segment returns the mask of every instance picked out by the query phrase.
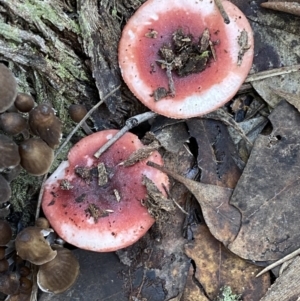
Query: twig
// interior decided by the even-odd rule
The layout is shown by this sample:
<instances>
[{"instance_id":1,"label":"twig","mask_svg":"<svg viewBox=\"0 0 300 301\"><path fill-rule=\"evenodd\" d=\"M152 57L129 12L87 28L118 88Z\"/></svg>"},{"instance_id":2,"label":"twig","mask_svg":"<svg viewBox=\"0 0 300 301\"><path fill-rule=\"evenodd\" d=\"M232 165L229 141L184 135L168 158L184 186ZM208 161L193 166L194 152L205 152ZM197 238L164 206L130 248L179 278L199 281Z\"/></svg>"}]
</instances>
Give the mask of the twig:
<instances>
[{"instance_id":1,"label":"twig","mask_svg":"<svg viewBox=\"0 0 300 301\"><path fill-rule=\"evenodd\" d=\"M230 20L227 13L226 12L221 1L222 0L215 0L215 3L221 14L223 18L225 23L228 24L230 23Z\"/></svg>"},{"instance_id":2,"label":"twig","mask_svg":"<svg viewBox=\"0 0 300 301\"><path fill-rule=\"evenodd\" d=\"M249 146L253 147L253 144L246 135L243 130L239 125L224 109L221 108L202 116L202 118L207 118L217 120L219 120L225 124L234 128L237 132Z\"/></svg>"},{"instance_id":3,"label":"twig","mask_svg":"<svg viewBox=\"0 0 300 301\"><path fill-rule=\"evenodd\" d=\"M172 60L171 64L164 60L156 60L156 62L160 63L165 66L166 70L166 74L168 79L168 83L169 89L168 94L169 92L172 97L175 97L176 94L174 81L173 79L172 72L173 66L172 68L173 62Z\"/></svg>"},{"instance_id":4,"label":"twig","mask_svg":"<svg viewBox=\"0 0 300 301\"><path fill-rule=\"evenodd\" d=\"M48 175L48 173L44 175L43 178L41 185L41 188L39 193L37 205L35 219L38 219L40 215L40 210L42 199L43 194L44 190L44 184L47 179Z\"/></svg>"},{"instance_id":5,"label":"twig","mask_svg":"<svg viewBox=\"0 0 300 301\"><path fill-rule=\"evenodd\" d=\"M261 3L261 7L262 7L288 13L295 15L300 16L300 3L297 3L296 0L292 1L294 2L283 0L282 1L270 2Z\"/></svg>"},{"instance_id":6,"label":"twig","mask_svg":"<svg viewBox=\"0 0 300 301\"><path fill-rule=\"evenodd\" d=\"M189 213L183 209L181 205L179 205L179 204L171 195L169 191L166 186L162 183L162 185L166 193L168 198L174 202L174 203L184 214L189 215Z\"/></svg>"},{"instance_id":7,"label":"twig","mask_svg":"<svg viewBox=\"0 0 300 301\"><path fill-rule=\"evenodd\" d=\"M256 275L256 277L258 277L270 270L283 263L295 257L300 254L300 248L298 249L286 256L275 262L268 266Z\"/></svg>"},{"instance_id":8,"label":"twig","mask_svg":"<svg viewBox=\"0 0 300 301\"><path fill-rule=\"evenodd\" d=\"M292 65L294 66L289 66L285 67L277 68L270 70L259 72L256 73L248 76L245 81L245 83L247 83L264 79L275 76L287 74L294 72L300 71L300 65Z\"/></svg>"},{"instance_id":9,"label":"twig","mask_svg":"<svg viewBox=\"0 0 300 301\"><path fill-rule=\"evenodd\" d=\"M64 142L57 151L53 159L57 158L58 155L66 145L75 133L80 127L85 120L90 117L93 112L102 104L103 104L105 100L118 90L120 87L120 85L114 89L109 93L90 110L84 117L74 128L68 136ZM43 178L37 204L36 213L35 218L37 219L38 218L40 214L40 210L44 188L44 184L49 174L45 174Z\"/></svg>"},{"instance_id":10,"label":"twig","mask_svg":"<svg viewBox=\"0 0 300 301\"><path fill-rule=\"evenodd\" d=\"M103 153L127 132L131 129L143 122L150 119L151 118L156 116L157 114L151 111L149 112L143 113L132 117L127 120L124 127L119 131L98 150L94 155L98 159L101 155Z\"/></svg>"},{"instance_id":11,"label":"twig","mask_svg":"<svg viewBox=\"0 0 300 301\"><path fill-rule=\"evenodd\" d=\"M109 93L100 101L90 110L89 111L84 117L74 128L67 137L64 142L57 151L54 157L54 159L57 158L58 155L67 144L70 140L72 137L82 125L91 115L99 106L103 104L105 100L117 91L120 87L120 85L119 85Z\"/></svg>"}]
</instances>

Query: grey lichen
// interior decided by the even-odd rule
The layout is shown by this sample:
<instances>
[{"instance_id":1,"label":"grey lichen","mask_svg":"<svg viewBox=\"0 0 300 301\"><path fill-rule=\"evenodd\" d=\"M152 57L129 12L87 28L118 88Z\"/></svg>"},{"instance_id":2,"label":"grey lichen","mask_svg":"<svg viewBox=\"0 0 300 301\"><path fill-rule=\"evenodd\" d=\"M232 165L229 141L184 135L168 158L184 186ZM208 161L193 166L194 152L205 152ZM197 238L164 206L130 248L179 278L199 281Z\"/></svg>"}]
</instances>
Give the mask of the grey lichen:
<instances>
[{"instance_id":1,"label":"grey lichen","mask_svg":"<svg viewBox=\"0 0 300 301\"><path fill-rule=\"evenodd\" d=\"M238 301L242 300L240 294L238 295L234 294L230 286L225 286L219 291L221 291L220 294L215 301Z\"/></svg>"}]
</instances>

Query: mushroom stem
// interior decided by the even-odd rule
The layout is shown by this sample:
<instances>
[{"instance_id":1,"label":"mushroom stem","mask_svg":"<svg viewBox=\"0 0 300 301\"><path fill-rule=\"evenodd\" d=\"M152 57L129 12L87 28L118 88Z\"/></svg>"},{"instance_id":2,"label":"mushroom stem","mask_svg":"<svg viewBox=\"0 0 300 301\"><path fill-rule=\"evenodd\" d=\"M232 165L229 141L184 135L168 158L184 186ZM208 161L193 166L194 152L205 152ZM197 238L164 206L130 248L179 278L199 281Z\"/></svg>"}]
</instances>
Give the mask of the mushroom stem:
<instances>
[{"instance_id":1,"label":"mushroom stem","mask_svg":"<svg viewBox=\"0 0 300 301\"><path fill-rule=\"evenodd\" d=\"M83 122L81 126L85 133L88 135L92 134L93 132L87 124L86 122Z\"/></svg>"},{"instance_id":2,"label":"mushroom stem","mask_svg":"<svg viewBox=\"0 0 300 301\"><path fill-rule=\"evenodd\" d=\"M119 139L127 132L131 129L143 122L152 118L156 116L157 114L153 112L146 112L132 117L127 120L125 126L115 135L102 146L94 155L97 159L98 158L112 145Z\"/></svg>"}]
</instances>

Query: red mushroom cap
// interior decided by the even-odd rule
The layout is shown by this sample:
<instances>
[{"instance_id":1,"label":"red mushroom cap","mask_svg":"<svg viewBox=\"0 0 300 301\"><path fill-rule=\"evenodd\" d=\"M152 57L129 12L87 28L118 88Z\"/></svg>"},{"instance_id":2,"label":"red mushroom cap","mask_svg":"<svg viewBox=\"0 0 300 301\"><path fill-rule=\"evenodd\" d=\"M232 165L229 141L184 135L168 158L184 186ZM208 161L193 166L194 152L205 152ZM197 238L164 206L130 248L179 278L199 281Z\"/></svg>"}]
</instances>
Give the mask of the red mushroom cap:
<instances>
[{"instance_id":1,"label":"red mushroom cap","mask_svg":"<svg viewBox=\"0 0 300 301\"><path fill-rule=\"evenodd\" d=\"M94 157L94 153L115 134L117 130L105 130L88 136L79 141L69 152L68 161L63 162L45 183L42 206L44 212L51 225L61 238L80 248L95 251L103 252L114 251L131 245L144 235L155 221L141 204L141 200L146 198L146 188L142 184L142 176L145 175L149 178L163 191L162 184L168 185L168 180L166 175L146 165L147 160L141 161L127 168L120 163L127 159L132 152L144 146L136 136L128 132L115 143L98 159ZM102 162L106 168L108 183L99 185L97 166ZM161 156L156 151L147 159L162 164Z\"/></svg>"},{"instance_id":2,"label":"red mushroom cap","mask_svg":"<svg viewBox=\"0 0 300 301\"><path fill-rule=\"evenodd\" d=\"M173 118L188 118L205 114L214 110L223 105L233 97L245 79L252 65L254 43L252 30L245 16L238 8L228 1L222 1L224 8L230 19L229 25L225 23L214 1L208 0L188 0L184 1L180 0L148 0L142 5L128 22L123 31L119 46L119 63L124 80L130 89L141 102L153 111L162 115ZM211 60L205 70L199 73L181 77L172 72L176 93L174 97L169 96L155 101L152 93L159 87L168 87L168 79L165 71L157 67L156 61L160 59L159 50L163 45L172 42L172 35L178 28L198 39L207 28L213 42L219 40L219 44L214 46L217 61ZM246 32L248 40L244 48L241 61L238 65L238 59L241 48L239 41L242 32ZM149 38L149 30L157 33L155 38Z\"/></svg>"}]
</instances>

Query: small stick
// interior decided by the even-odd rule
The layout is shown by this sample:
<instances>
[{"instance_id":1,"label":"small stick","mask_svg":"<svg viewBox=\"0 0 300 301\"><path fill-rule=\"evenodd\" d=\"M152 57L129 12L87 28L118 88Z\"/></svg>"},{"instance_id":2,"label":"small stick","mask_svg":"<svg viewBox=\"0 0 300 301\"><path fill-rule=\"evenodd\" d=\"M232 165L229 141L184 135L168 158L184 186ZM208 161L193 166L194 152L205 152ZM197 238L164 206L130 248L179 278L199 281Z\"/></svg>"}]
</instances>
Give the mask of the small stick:
<instances>
[{"instance_id":1,"label":"small stick","mask_svg":"<svg viewBox=\"0 0 300 301\"><path fill-rule=\"evenodd\" d=\"M215 3L220 12L222 17L223 17L225 24L229 24L230 22L230 20L225 10L221 1L222 0L215 0Z\"/></svg>"},{"instance_id":2,"label":"small stick","mask_svg":"<svg viewBox=\"0 0 300 301\"><path fill-rule=\"evenodd\" d=\"M120 138L127 132L134 127L145 121L150 119L151 118L156 116L157 114L151 111L152 112L148 112L137 115L132 117L127 120L125 126L119 131L98 150L94 155L98 159L101 155L103 153Z\"/></svg>"},{"instance_id":3,"label":"small stick","mask_svg":"<svg viewBox=\"0 0 300 301\"><path fill-rule=\"evenodd\" d=\"M298 249L286 256L275 262L268 266L256 275L256 277L258 277L270 270L283 263L295 257L300 254L300 248Z\"/></svg>"},{"instance_id":4,"label":"small stick","mask_svg":"<svg viewBox=\"0 0 300 301\"><path fill-rule=\"evenodd\" d=\"M169 63L163 60L156 60L156 62L163 64L166 68L166 73L168 80L169 92L173 98L176 94L174 81L172 75L172 66L173 62Z\"/></svg>"},{"instance_id":5,"label":"small stick","mask_svg":"<svg viewBox=\"0 0 300 301\"><path fill-rule=\"evenodd\" d=\"M300 66L299 64L297 65L289 66L285 67L277 68L265 71L255 73L255 74L250 75L246 78L245 83L250 83L248 82L256 81L264 79L275 76L292 73L292 72L296 72L300 71Z\"/></svg>"},{"instance_id":6,"label":"small stick","mask_svg":"<svg viewBox=\"0 0 300 301\"><path fill-rule=\"evenodd\" d=\"M225 124L234 128L237 132L249 146L253 147L253 144L248 138L241 127L239 125L226 111L221 108L202 116L202 118L210 119L219 120Z\"/></svg>"},{"instance_id":7,"label":"small stick","mask_svg":"<svg viewBox=\"0 0 300 301\"><path fill-rule=\"evenodd\" d=\"M171 195L169 191L166 186L162 183L162 185L166 193L168 198L174 202L174 203L184 214L189 215L189 213L183 209L181 205L179 205L179 204Z\"/></svg>"},{"instance_id":8,"label":"small stick","mask_svg":"<svg viewBox=\"0 0 300 301\"><path fill-rule=\"evenodd\" d=\"M295 1L291 2L287 1L283 1L279 2L279 1L277 2L267 2L261 3L261 7L274 10L292 14L295 15L300 16L300 3L298 3Z\"/></svg>"}]
</instances>

